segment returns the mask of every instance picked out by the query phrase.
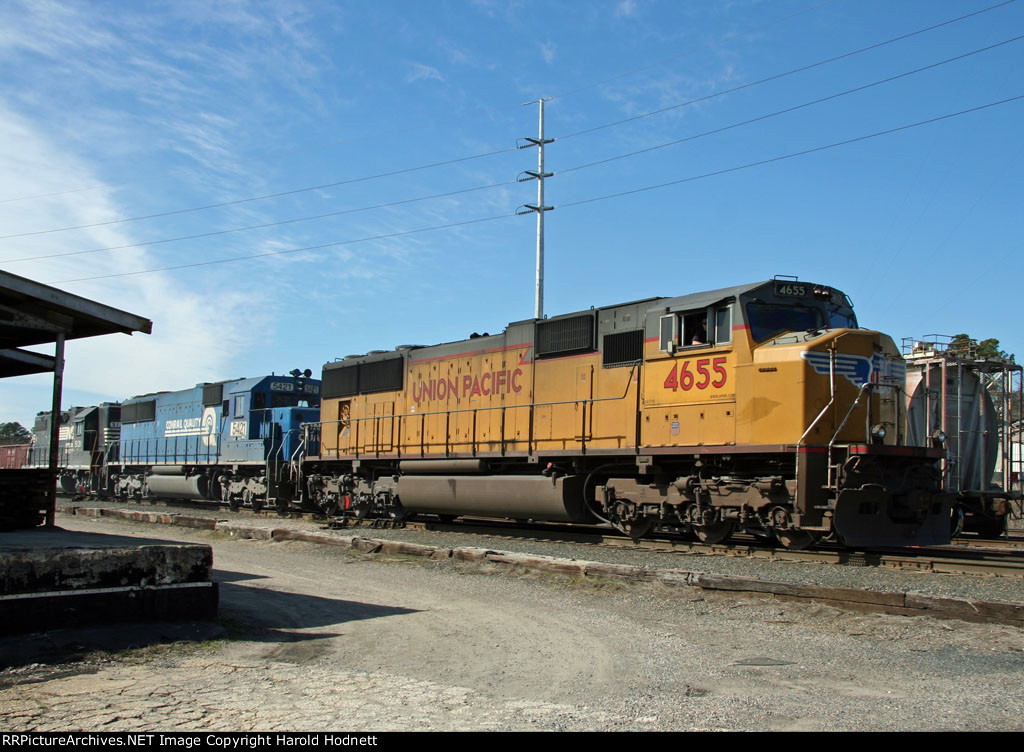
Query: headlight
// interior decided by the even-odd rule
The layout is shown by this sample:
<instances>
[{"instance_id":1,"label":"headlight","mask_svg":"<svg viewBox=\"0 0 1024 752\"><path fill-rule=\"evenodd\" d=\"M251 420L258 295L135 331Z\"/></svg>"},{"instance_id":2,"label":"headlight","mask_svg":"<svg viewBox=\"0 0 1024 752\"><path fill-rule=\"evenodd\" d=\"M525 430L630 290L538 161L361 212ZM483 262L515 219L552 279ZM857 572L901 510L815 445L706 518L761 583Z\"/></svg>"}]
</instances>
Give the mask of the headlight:
<instances>
[{"instance_id":1,"label":"headlight","mask_svg":"<svg viewBox=\"0 0 1024 752\"><path fill-rule=\"evenodd\" d=\"M940 429L936 429L931 433L931 438L934 446L939 447L945 445L946 440L946 436L944 432Z\"/></svg>"},{"instance_id":2,"label":"headlight","mask_svg":"<svg viewBox=\"0 0 1024 752\"><path fill-rule=\"evenodd\" d=\"M876 424L871 426L870 433L873 438L879 441L883 440L886 434L886 430L884 424Z\"/></svg>"}]
</instances>

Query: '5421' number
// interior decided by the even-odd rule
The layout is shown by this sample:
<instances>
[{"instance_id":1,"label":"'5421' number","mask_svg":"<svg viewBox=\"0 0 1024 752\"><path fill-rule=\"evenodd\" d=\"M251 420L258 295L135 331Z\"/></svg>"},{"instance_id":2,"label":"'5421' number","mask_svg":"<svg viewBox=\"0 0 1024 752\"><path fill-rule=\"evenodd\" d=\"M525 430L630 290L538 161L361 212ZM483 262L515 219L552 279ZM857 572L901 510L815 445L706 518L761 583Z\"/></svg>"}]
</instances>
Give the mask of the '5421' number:
<instances>
[{"instance_id":1,"label":"'5421' number","mask_svg":"<svg viewBox=\"0 0 1024 752\"><path fill-rule=\"evenodd\" d=\"M724 367L726 361L725 357L699 359L695 361L685 360L673 366L664 383L664 388L668 389L688 391L694 388L702 390L709 387L720 388L726 384L727 378L727 372ZM717 375L713 380L712 372ZM691 362L694 366L691 372Z\"/></svg>"}]
</instances>

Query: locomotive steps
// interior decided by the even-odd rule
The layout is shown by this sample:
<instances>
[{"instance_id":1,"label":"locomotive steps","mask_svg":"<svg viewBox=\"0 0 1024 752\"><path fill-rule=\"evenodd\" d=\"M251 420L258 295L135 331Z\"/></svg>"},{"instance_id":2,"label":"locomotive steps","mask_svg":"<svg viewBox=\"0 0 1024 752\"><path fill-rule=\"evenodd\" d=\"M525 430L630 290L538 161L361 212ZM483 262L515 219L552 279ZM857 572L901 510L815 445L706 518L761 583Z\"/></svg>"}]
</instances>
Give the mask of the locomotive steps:
<instances>
[{"instance_id":1,"label":"locomotive steps","mask_svg":"<svg viewBox=\"0 0 1024 752\"><path fill-rule=\"evenodd\" d=\"M472 565L504 568L513 573L529 571L582 579L594 578L659 584L671 588L688 588L759 595L799 601L812 601L848 610L912 616L922 616L1024 627L1024 603L948 597L912 591L887 592L845 587L829 587L671 569L661 569L501 551L476 547L443 548L407 542L306 531L283 527L268 528L197 516L107 508L59 506L58 512L72 515L117 518L134 522L171 525L206 530L243 539L304 542L345 548L367 554L402 555L452 560Z\"/></svg>"}]
</instances>

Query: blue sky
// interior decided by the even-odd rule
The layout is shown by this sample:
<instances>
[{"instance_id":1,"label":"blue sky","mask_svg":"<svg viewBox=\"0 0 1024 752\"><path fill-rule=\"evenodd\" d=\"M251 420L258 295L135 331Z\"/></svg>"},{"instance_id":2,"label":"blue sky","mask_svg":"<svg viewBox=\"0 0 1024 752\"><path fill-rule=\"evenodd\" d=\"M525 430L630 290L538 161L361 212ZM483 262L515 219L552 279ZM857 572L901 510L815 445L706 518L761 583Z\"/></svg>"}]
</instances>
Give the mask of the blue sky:
<instances>
[{"instance_id":1,"label":"blue sky","mask_svg":"<svg viewBox=\"0 0 1024 752\"><path fill-rule=\"evenodd\" d=\"M69 343L64 404L87 404L212 380L308 368L351 353L460 339L534 314L535 219L514 212L536 198L536 184L515 179L537 165L535 149L515 149L518 140L538 133L536 99L546 97L547 169L556 174L546 184L546 314L658 295L677 295L789 274L838 287L852 296L861 324L899 338L966 331L1024 356L1018 317L1024 211L1024 99L854 143L705 178L677 182L940 117L1024 94L1024 39L1024 2L1018 1L823 65L814 64L994 6L999 0L785 0L528 2L60 2L6 0L0 9L0 231L0 267L153 319L153 336L116 336ZM6 380L0 393L0 419L28 423L49 404L49 379L39 376ZM810 106L697 138L691 138L974 52L967 57ZM126 276L108 276L261 254L260 258ZM675 181L667 187L586 203L579 202ZM587 165L682 139L691 140L593 166Z\"/></svg>"}]
</instances>

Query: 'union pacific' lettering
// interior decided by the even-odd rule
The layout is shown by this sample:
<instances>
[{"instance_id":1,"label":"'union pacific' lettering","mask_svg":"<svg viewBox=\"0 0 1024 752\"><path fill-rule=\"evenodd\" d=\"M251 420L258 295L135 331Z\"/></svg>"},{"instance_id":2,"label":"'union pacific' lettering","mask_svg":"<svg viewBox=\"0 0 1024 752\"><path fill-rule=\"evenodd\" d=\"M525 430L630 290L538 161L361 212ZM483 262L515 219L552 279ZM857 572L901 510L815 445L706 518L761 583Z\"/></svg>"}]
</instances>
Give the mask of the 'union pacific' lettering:
<instances>
[{"instance_id":1,"label":"'union pacific' lettering","mask_svg":"<svg viewBox=\"0 0 1024 752\"><path fill-rule=\"evenodd\" d=\"M522 369L487 372L482 375L467 374L459 378L444 378L421 381L412 384L412 398L415 403L431 400L457 400L467 397L495 395L509 393L518 393L523 389L520 380L523 375Z\"/></svg>"}]
</instances>

